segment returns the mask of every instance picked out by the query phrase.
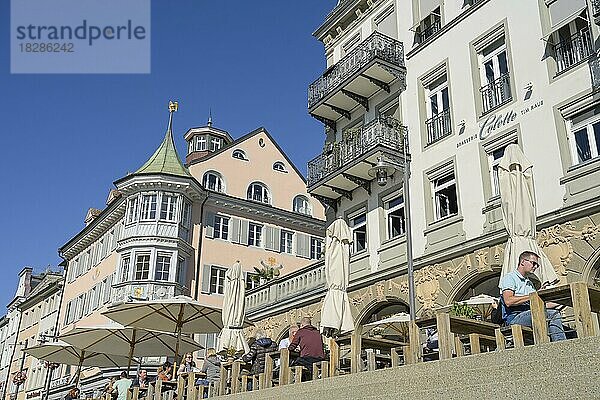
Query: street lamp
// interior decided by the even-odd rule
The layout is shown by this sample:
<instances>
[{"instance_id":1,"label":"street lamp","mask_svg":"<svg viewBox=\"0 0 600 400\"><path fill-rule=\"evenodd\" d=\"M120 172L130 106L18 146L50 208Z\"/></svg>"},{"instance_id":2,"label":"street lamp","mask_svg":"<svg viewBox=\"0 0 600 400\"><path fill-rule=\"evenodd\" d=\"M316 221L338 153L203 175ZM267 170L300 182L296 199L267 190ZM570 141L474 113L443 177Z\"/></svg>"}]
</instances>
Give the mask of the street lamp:
<instances>
[{"instance_id":1,"label":"street lamp","mask_svg":"<svg viewBox=\"0 0 600 400\"><path fill-rule=\"evenodd\" d=\"M409 312L411 321L416 320L415 288L414 283L414 265L413 258L410 201L410 189L409 185L410 173L410 156L408 140L408 132L405 128L403 132L403 157L404 161L403 172L403 191L405 211L405 218L407 265L408 281ZM379 186L386 186L388 177L392 175L397 169L382 157L378 157L378 161L368 172L369 176L377 178L377 182Z\"/></svg>"}]
</instances>

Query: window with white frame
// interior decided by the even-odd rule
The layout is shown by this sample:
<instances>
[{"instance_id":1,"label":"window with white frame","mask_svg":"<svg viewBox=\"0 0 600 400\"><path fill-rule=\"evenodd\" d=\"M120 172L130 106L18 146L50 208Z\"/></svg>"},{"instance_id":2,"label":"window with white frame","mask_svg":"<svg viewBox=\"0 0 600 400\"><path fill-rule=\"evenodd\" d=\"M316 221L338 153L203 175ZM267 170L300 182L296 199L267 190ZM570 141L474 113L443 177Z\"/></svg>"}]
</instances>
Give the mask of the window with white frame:
<instances>
[{"instance_id":1,"label":"window with white frame","mask_svg":"<svg viewBox=\"0 0 600 400\"><path fill-rule=\"evenodd\" d=\"M388 239L391 239L405 234L405 213L403 196L400 195L384 202L387 223Z\"/></svg>"},{"instance_id":2,"label":"window with white frame","mask_svg":"<svg viewBox=\"0 0 600 400\"><path fill-rule=\"evenodd\" d=\"M479 53L480 67L480 76L482 84L481 90L483 105L483 111L486 112L495 108L512 100L512 96L510 84L510 76L507 49L504 34L486 47Z\"/></svg>"},{"instance_id":3,"label":"window with white frame","mask_svg":"<svg viewBox=\"0 0 600 400\"><path fill-rule=\"evenodd\" d=\"M232 157L237 159L244 160L248 160L244 151L240 149L237 149L232 152Z\"/></svg>"},{"instance_id":4,"label":"window with white frame","mask_svg":"<svg viewBox=\"0 0 600 400\"><path fill-rule=\"evenodd\" d=\"M282 253L293 254L293 232L285 230L281 230L280 245L280 250Z\"/></svg>"},{"instance_id":5,"label":"window with white frame","mask_svg":"<svg viewBox=\"0 0 600 400\"><path fill-rule=\"evenodd\" d=\"M135 276L135 280L144 280L148 279L149 275L150 267L150 254L147 254L136 254Z\"/></svg>"},{"instance_id":6,"label":"window with white frame","mask_svg":"<svg viewBox=\"0 0 600 400\"><path fill-rule=\"evenodd\" d=\"M213 237L219 239L228 240L229 226L229 218L219 215L215 215L214 219L213 232Z\"/></svg>"},{"instance_id":7,"label":"window with white frame","mask_svg":"<svg viewBox=\"0 0 600 400\"><path fill-rule=\"evenodd\" d=\"M422 12L421 16L425 16L417 27L415 32L416 38L416 42L420 44L424 42L432 36L441 29L441 16L440 7L437 7L428 14ZM423 2L428 4L432 2Z\"/></svg>"},{"instance_id":8,"label":"window with white frame","mask_svg":"<svg viewBox=\"0 0 600 400\"><path fill-rule=\"evenodd\" d=\"M136 222L138 218L138 208L139 204L138 196L135 196L135 197L128 199L127 213L126 222L129 223Z\"/></svg>"},{"instance_id":9,"label":"window with white frame","mask_svg":"<svg viewBox=\"0 0 600 400\"><path fill-rule=\"evenodd\" d=\"M129 280L130 278L130 264L131 260L129 254L125 255L123 255L121 261L121 282L125 282Z\"/></svg>"},{"instance_id":10,"label":"window with white frame","mask_svg":"<svg viewBox=\"0 0 600 400\"><path fill-rule=\"evenodd\" d=\"M598 157L600 154L600 108L598 108L575 117L570 120L570 137L572 156L574 165L582 163Z\"/></svg>"},{"instance_id":11,"label":"window with white frame","mask_svg":"<svg viewBox=\"0 0 600 400\"><path fill-rule=\"evenodd\" d=\"M313 259L320 259L322 255L323 246L323 242L322 239L315 237L311 237L310 240L310 258Z\"/></svg>"},{"instance_id":12,"label":"window with white frame","mask_svg":"<svg viewBox=\"0 0 600 400\"><path fill-rule=\"evenodd\" d=\"M212 265L210 273L210 293L223 294L224 292L225 277L226 269L213 266Z\"/></svg>"},{"instance_id":13,"label":"window with white frame","mask_svg":"<svg viewBox=\"0 0 600 400\"><path fill-rule=\"evenodd\" d=\"M352 230L353 234L353 253L357 253L366 250L367 240L367 230L366 211L360 213L350 217L350 226Z\"/></svg>"},{"instance_id":14,"label":"window with white frame","mask_svg":"<svg viewBox=\"0 0 600 400\"><path fill-rule=\"evenodd\" d=\"M247 191L247 199L268 204L270 203L270 197L269 192L266 186L259 182L255 182L250 184Z\"/></svg>"},{"instance_id":15,"label":"window with white frame","mask_svg":"<svg viewBox=\"0 0 600 400\"><path fill-rule=\"evenodd\" d=\"M248 245L252 246L261 247L262 245L262 232L263 226L258 224L253 223L249 223L248 226Z\"/></svg>"},{"instance_id":16,"label":"window with white frame","mask_svg":"<svg viewBox=\"0 0 600 400\"><path fill-rule=\"evenodd\" d=\"M492 196L499 196L500 194L499 178L498 171L498 167L506 149L506 145L491 151L488 155L489 170L490 174L490 179L492 190Z\"/></svg>"},{"instance_id":17,"label":"window with white frame","mask_svg":"<svg viewBox=\"0 0 600 400\"><path fill-rule=\"evenodd\" d=\"M169 273L171 261L171 254L167 253L158 253L156 258L155 275L155 280L160 281L169 281Z\"/></svg>"},{"instance_id":18,"label":"window with white frame","mask_svg":"<svg viewBox=\"0 0 600 400\"><path fill-rule=\"evenodd\" d=\"M278 161L273 164L273 170L281 172L286 172L285 166L283 162L279 161Z\"/></svg>"},{"instance_id":19,"label":"window with white frame","mask_svg":"<svg viewBox=\"0 0 600 400\"><path fill-rule=\"evenodd\" d=\"M204 136L197 136L196 139L196 146L195 150L198 151L203 151L207 150L207 144L206 137Z\"/></svg>"},{"instance_id":20,"label":"window with white frame","mask_svg":"<svg viewBox=\"0 0 600 400\"><path fill-rule=\"evenodd\" d=\"M427 100L426 105L427 118L426 122L427 132L427 144L431 144L448 135L452 132L451 125L449 92L447 79L447 75L444 74L426 87Z\"/></svg>"},{"instance_id":21,"label":"window with white frame","mask_svg":"<svg viewBox=\"0 0 600 400\"><path fill-rule=\"evenodd\" d=\"M163 193L162 195L161 206L160 219L162 220L174 222L176 221L177 213L177 206L178 196L173 194Z\"/></svg>"},{"instance_id":22,"label":"window with white frame","mask_svg":"<svg viewBox=\"0 0 600 400\"><path fill-rule=\"evenodd\" d=\"M203 185L206 189L218 192L224 192L224 187L222 175L215 171L209 171L204 174L203 179Z\"/></svg>"},{"instance_id":23,"label":"window with white frame","mask_svg":"<svg viewBox=\"0 0 600 400\"><path fill-rule=\"evenodd\" d=\"M435 220L440 220L450 216L458 214L458 202L455 177L454 172L451 171L444 175L433 180L433 192L435 211Z\"/></svg>"},{"instance_id":24,"label":"window with white frame","mask_svg":"<svg viewBox=\"0 0 600 400\"><path fill-rule=\"evenodd\" d=\"M548 5L550 9L551 28L552 32L548 37L548 42L550 49L556 60L557 72L561 72L570 68L580 63L585 60L593 54L593 39L590 28L585 0L570 0L568 1L555 1Z\"/></svg>"},{"instance_id":25,"label":"window with white frame","mask_svg":"<svg viewBox=\"0 0 600 400\"><path fill-rule=\"evenodd\" d=\"M211 139L211 151L213 151L213 152L218 150L221 148L222 142L221 138L213 137Z\"/></svg>"},{"instance_id":26,"label":"window with white frame","mask_svg":"<svg viewBox=\"0 0 600 400\"><path fill-rule=\"evenodd\" d=\"M156 220L157 200L157 194L142 194L141 215L141 220Z\"/></svg>"},{"instance_id":27,"label":"window with white frame","mask_svg":"<svg viewBox=\"0 0 600 400\"><path fill-rule=\"evenodd\" d=\"M311 205L309 200L306 196L300 195L298 195L294 198L293 203L293 210L296 212L307 215L312 215L312 210Z\"/></svg>"}]
</instances>

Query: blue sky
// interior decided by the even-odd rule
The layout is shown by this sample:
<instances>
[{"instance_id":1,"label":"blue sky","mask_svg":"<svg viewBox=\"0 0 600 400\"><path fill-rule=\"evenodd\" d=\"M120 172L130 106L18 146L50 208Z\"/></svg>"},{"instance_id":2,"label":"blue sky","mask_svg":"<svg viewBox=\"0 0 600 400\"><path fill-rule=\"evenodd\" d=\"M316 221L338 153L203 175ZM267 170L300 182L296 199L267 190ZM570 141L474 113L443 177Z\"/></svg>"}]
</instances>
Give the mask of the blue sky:
<instances>
[{"instance_id":1,"label":"blue sky","mask_svg":"<svg viewBox=\"0 0 600 400\"><path fill-rule=\"evenodd\" d=\"M180 155L185 155L183 134L188 127L205 125L210 107L215 126L228 131L236 138L260 126L265 126L304 174L307 161L320 152L324 138L322 125L307 115L307 86L323 72L325 65L322 45L311 34L338 1L334 0L313 0L291 1L202 0L152 1L151 47L152 55L151 75L11 75L9 52L9 0L0 2L0 112L2 122L0 172L3 190L0 199L0 249L3 278L0 282L0 301L4 305L10 301L16 288L17 274L26 265L39 271L59 263L57 249L82 228L85 215L89 207L103 208L113 181L136 169L151 155L162 139L166 125L168 99L177 99L181 110L175 115L174 130Z\"/></svg>"}]
</instances>

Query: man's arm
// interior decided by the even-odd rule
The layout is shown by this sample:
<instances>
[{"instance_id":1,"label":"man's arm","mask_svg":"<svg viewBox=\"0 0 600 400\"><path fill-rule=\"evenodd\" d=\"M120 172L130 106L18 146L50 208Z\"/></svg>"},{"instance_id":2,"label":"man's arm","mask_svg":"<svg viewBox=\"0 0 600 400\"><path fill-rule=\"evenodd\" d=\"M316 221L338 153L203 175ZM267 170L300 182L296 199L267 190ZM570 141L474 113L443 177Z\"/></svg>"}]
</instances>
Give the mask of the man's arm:
<instances>
[{"instance_id":1,"label":"man's arm","mask_svg":"<svg viewBox=\"0 0 600 400\"><path fill-rule=\"evenodd\" d=\"M505 305L508 307L510 307L523 304L528 302L529 300L529 296L527 295L515 295L514 291L510 289L504 289L502 293L503 300Z\"/></svg>"},{"instance_id":2,"label":"man's arm","mask_svg":"<svg viewBox=\"0 0 600 400\"><path fill-rule=\"evenodd\" d=\"M289 351L296 351L297 347L298 348L301 336L300 332L298 331L294 336L294 337L289 346L287 347L291 350Z\"/></svg>"}]
</instances>

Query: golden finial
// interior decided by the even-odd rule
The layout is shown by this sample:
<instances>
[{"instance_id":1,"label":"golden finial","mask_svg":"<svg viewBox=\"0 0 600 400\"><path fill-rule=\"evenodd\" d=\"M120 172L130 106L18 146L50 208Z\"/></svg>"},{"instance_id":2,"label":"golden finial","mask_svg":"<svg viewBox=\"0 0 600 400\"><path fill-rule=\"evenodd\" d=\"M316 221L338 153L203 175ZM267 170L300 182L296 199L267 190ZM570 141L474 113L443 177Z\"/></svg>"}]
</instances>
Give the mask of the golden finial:
<instances>
[{"instance_id":1,"label":"golden finial","mask_svg":"<svg viewBox=\"0 0 600 400\"><path fill-rule=\"evenodd\" d=\"M178 102L176 101L169 101L169 111L170 113L177 112L178 110Z\"/></svg>"}]
</instances>

